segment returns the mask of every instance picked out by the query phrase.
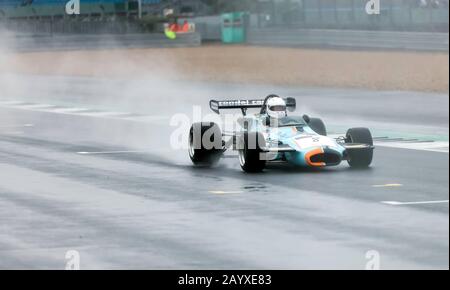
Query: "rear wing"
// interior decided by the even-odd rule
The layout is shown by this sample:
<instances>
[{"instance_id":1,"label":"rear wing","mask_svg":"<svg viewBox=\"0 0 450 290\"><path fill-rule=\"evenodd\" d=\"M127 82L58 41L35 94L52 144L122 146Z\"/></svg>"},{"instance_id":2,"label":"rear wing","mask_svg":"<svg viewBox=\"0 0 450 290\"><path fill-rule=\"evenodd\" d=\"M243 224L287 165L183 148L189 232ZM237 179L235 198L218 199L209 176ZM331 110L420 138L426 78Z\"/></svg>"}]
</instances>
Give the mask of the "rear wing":
<instances>
[{"instance_id":1,"label":"rear wing","mask_svg":"<svg viewBox=\"0 0 450 290\"><path fill-rule=\"evenodd\" d=\"M213 112L220 114L220 110L227 109L241 109L243 115L247 115L246 114L247 109L254 108L262 108L265 104L265 100L261 99L256 100L225 100L221 101L211 100L210 103L210 107ZM296 106L296 100L293 98L287 98L283 100L285 100L287 108L291 111L295 110Z\"/></svg>"}]
</instances>

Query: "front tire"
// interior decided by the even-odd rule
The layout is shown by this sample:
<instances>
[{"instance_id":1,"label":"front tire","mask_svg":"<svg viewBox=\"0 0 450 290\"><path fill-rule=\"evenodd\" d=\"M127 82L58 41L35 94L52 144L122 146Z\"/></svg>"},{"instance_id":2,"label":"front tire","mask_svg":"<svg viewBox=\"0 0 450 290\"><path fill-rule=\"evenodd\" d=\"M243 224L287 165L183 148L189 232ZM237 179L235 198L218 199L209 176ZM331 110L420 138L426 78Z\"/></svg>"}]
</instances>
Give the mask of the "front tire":
<instances>
[{"instance_id":1,"label":"front tire","mask_svg":"<svg viewBox=\"0 0 450 290\"><path fill-rule=\"evenodd\" d=\"M189 156L194 165L201 166L210 167L216 165L221 158L223 154L223 147L222 134L220 129L218 125L214 123L196 123L191 126L189 134Z\"/></svg>"},{"instance_id":2,"label":"front tire","mask_svg":"<svg viewBox=\"0 0 450 290\"><path fill-rule=\"evenodd\" d=\"M265 146L265 140L263 135L259 133L255 133L245 133L243 137L240 141L239 156L240 165L243 171L250 173L258 173L263 171L266 165L266 160L261 159L261 153L263 152L261 148Z\"/></svg>"},{"instance_id":3,"label":"front tire","mask_svg":"<svg viewBox=\"0 0 450 290\"><path fill-rule=\"evenodd\" d=\"M356 168L366 168L370 166L372 162L373 158L373 154L374 148L365 148L363 149L348 149L347 152L348 156L347 160L350 166ZM369 129L365 128L352 128L347 131L345 143L349 143L364 144L373 147L373 140L372 135Z\"/></svg>"}]
</instances>

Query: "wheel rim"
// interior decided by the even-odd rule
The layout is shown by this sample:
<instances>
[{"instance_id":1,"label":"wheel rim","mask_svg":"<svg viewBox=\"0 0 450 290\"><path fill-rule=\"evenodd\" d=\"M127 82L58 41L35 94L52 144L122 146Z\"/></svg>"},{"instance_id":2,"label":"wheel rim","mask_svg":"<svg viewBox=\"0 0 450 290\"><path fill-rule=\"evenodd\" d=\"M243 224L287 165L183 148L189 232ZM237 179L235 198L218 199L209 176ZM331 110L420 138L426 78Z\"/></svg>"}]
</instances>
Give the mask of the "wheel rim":
<instances>
[{"instance_id":1,"label":"wheel rim","mask_svg":"<svg viewBox=\"0 0 450 290\"><path fill-rule=\"evenodd\" d=\"M195 150L193 138L193 133L191 130L189 138L189 154L191 158L193 158L195 154Z\"/></svg>"},{"instance_id":2,"label":"wheel rim","mask_svg":"<svg viewBox=\"0 0 450 290\"><path fill-rule=\"evenodd\" d=\"M353 139L351 135L348 135L349 143L354 143Z\"/></svg>"},{"instance_id":3,"label":"wheel rim","mask_svg":"<svg viewBox=\"0 0 450 290\"><path fill-rule=\"evenodd\" d=\"M348 134L347 138L348 142L346 143L352 143L354 142L352 137L351 134ZM351 154L348 154L347 160L349 164L352 163Z\"/></svg>"},{"instance_id":4,"label":"wheel rim","mask_svg":"<svg viewBox=\"0 0 450 290\"><path fill-rule=\"evenodd\" d=\"M241 149L240 151L239 149L239 160L240 164L242 167L245 166L245 150Z\"/></svg>"}]
</instances>

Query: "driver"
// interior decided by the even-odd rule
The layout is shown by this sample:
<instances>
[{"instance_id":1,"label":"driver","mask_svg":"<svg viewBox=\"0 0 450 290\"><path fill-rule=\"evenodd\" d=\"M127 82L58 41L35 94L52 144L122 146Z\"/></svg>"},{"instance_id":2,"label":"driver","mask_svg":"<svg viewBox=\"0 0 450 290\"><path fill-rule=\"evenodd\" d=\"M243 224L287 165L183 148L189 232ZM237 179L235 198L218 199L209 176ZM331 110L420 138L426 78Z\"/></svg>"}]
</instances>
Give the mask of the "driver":
<instances>
[{"instance_id":1,"label":"driver","mask_svg":"<svg viewBox=\"0 0 450 290\"><path fill-rule=\"evenodd\" d=\"M277 119L282 118L287 116L287 112L286 103L281 97L275 96L268 99L266 105L266 112L269 117L273 119Z\"/></svg>"}]
</instances>

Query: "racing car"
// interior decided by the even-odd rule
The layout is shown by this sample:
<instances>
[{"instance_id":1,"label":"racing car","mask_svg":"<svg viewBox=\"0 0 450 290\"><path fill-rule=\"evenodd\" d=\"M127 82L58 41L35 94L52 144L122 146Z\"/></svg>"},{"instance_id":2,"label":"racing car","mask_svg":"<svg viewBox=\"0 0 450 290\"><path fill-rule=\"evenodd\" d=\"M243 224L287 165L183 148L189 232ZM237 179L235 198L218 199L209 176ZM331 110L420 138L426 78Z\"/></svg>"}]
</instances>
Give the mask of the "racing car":
<instances>
[{"instance_id":1,"label":"racing car","mask_svg":"<svg viewBox=\"0 0 450 290\"><path fill-rule=\"evenodd\" d=\"M299 116L289 116L287 112L295 112L296 104L295 98L282 98L276 95L269 95L265 99L257 100L226 100L222 101L210 100L210 109L219 115L223 110L240 109L243 116L237 120L238 129L231 132L222 132L219 126L215 123L202 122L192 124L189 133L189 155L193 164L203 166L214 166L224 155L227 150L237 150L240 164L243 171L253 173L262 172L269 162L285 162L302 167L317 167L338 166L344 159L353 168L367 168L372 164L374 148L372 134L368 128L352 128L348 130L345 136L334 138L328 137L325 123L319 118L312 118L307 115ZM248 109L259 109L258 113L251 115L247 114Z\"/></svg>"}]
</instances>

